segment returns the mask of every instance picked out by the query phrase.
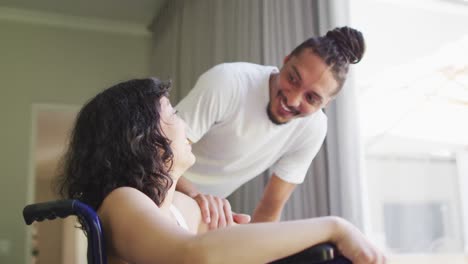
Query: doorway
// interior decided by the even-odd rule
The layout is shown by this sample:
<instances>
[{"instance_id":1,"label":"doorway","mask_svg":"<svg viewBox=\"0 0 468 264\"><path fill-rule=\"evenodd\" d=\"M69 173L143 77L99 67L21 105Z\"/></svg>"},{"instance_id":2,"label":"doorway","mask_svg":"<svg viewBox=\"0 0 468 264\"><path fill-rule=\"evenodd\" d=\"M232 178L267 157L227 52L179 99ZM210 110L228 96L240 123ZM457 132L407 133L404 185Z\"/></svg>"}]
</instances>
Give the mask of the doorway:
<instances>
[{"instance_id":1,"label":"doorway","mask_svg":"<svg viewBox=\"0 0 468 264\"><path fill-rule=\"evenodd\" d=\"M60 199L56 192L54 184L59 164L66 147L69 135L73 125L79 107L75 106L59 105L33 105L32 113L33 123L32 149L33 153L32 166L33 170L34 192L33 203L50 201ZM52 221L37 222L33 224L31 235L31 264L42 264L46 263L55 264L65 263L76 264L87 263L86 256L86 251L87 245L86 238L81 230L77 227L77 222L76 217L70 217L63 219L56 219Z\"/></svg>"}]
</instances>

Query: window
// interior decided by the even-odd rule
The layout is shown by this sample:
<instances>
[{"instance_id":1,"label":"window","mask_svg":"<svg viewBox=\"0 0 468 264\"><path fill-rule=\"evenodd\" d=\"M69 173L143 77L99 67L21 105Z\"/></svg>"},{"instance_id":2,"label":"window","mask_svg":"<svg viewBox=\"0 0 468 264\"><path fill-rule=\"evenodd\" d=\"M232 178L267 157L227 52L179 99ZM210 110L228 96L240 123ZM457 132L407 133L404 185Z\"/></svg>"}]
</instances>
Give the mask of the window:
<instances>
[{"instance_id":1,"label":"window","mask_svg":"<svg viewBox=\"0 0 468 264\"><path fill-rule=\"evenodd\" d=\"M371 239L386 251L391 263L399 264L438 263L468 263L467 250L468 244L468 127L468 3L462 0L351 0L351 18L352 26L362 31L366 39L367 50L362 62L355 67L355 83L358 88L358 94L362 141L365 145L365 177L367 184L368 232Z\"/></svg>"}]
</instances>

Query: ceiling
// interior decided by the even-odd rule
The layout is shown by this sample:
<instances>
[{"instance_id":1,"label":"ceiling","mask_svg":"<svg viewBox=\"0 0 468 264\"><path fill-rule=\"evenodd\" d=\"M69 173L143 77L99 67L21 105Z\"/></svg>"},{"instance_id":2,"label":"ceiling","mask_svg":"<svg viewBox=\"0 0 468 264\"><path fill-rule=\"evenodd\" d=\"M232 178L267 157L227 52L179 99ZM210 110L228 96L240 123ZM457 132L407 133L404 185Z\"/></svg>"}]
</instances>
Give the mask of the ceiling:
<instances>
[{"instance_id":1,"label":"ceiling","mask_svg":"<svg viewBox=\"0 0 468 264\"><path fill-rule=\"evenodd\" d=\"M125 23L139 24L143 27L147 27L163 5L166 0L82 0L0 0L0 8L15 9L32 12L49 13L62 15L96 19L117 21Z\"/></svg>"}]
</instances>

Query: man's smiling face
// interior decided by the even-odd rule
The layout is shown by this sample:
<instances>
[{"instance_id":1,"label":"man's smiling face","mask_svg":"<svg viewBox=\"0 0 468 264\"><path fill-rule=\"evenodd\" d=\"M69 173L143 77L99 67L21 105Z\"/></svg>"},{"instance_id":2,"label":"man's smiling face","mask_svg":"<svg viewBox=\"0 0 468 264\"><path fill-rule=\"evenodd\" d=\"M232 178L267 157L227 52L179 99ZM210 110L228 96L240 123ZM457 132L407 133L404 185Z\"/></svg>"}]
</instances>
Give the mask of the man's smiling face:
<instances>
[{"instance_id":1,"label":"man's smiling face","mask_svg":"<svg viewBox=\"0 0 468 264\"><path fill-rule=\"evenodd\" d=\"M310 115L327 105L333 98L334 93L338 88L338 84L333 75L329 66L318 56L310 49L304 49L300 54L287 56L284 60L284 64L279 73L270 76L270 101L267 109L268 115L271 121L276 124L284 124L295 118Z\"/></svg>"}]
</instances>

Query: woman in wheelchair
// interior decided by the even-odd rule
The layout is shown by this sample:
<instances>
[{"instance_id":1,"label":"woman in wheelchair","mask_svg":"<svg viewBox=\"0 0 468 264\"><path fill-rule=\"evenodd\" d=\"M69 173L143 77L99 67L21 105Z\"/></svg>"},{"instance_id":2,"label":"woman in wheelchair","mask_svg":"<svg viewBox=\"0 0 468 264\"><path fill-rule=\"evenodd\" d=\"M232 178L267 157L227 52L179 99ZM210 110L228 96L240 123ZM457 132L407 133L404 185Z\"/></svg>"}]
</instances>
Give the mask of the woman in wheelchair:
<instances>
[{"instance_id":1,"label":"woman in wheelchair","mask_svg":"<svg viewBox=\"0 0 468 264\"><path fill-rule=\"evenodd\" d=\"M359 230L343 219L336 217L324 217L286 222L233 225L207 232L207 226L202 222L198 204L186 195L175 191L176 181L196 161L185 134L184 123L177 115L168 98L170 84L153 79L136 79L120 83L101 92L87 103L80 111L74 126L58 183L60 192L65 198L77 199L91 206L97 211L102 223L105 236L109 263L266 263L295 253L322 242L333 242L346 257L356 264L385 263L384 257L363 235Z\"/></svg>"}]
</instances>

